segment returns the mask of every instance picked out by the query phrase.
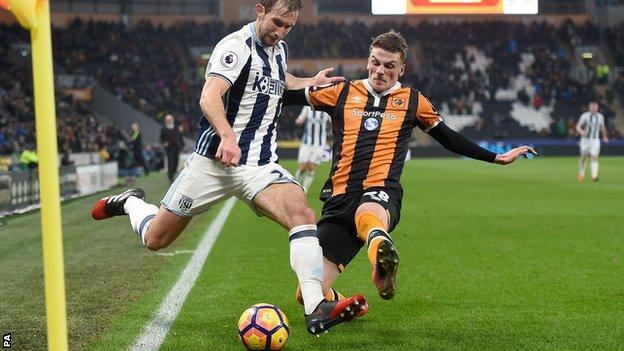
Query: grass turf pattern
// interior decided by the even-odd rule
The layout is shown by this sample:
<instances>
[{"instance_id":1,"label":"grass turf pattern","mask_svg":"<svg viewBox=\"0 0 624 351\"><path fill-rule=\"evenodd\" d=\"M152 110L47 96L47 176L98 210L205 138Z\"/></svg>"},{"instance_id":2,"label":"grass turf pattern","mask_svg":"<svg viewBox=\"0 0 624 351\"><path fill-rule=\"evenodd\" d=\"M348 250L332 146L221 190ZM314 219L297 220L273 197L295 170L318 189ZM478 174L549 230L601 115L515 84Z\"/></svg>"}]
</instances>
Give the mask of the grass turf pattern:
<instances>
[{"instance_id":1,"label":"grass turf pattern","mask_svg":"<svg viewBox=\"0 0 624 351\"><path fill-rule=\"evenodd\" d=\"M577 158L541 158L504 167L460 159L418 159L407 163L402 180L405 193L401 222L392 234L401 258L396 298L386 302L376 295L365 254L360 254L340 277L335 287L344 294L363 293L369 298L370 311L364 318L335 327L331 332L318 338L306 334L302 308L294 301L295 277L289 266L287 232L267 219L256 217L242 201L236 204L181 312L164 342L161 350L243 350L235 332L238 316L249 306L260 301L275 304L285 312L291 322L291 336L286 349L297 350L618 350L624 344L624 270L623 266L624 232L624 158L604 157L600 159L601 177L598 183L576 181ZM71 350L124 350L132 344L191 257L185 250L194 250L218 208L193 220L185 233L164 252L181 254L160 257L142 247L124 217L97 223L89 218L90 205L102 194L64 203L62 207L66 269L69 338ZM35 212L4 219L0 231L0 333L12 332L13 347L18 350L44 350L46 346L39 213ZM137 181L146 189L149 202L157 203L168 187L165 175L155 174ZM322 207L316 196L330 165L321 166L308 198L317 211ZM285 161L285 167L293 169L296 164Z\"/></svg>"}]
</instances>

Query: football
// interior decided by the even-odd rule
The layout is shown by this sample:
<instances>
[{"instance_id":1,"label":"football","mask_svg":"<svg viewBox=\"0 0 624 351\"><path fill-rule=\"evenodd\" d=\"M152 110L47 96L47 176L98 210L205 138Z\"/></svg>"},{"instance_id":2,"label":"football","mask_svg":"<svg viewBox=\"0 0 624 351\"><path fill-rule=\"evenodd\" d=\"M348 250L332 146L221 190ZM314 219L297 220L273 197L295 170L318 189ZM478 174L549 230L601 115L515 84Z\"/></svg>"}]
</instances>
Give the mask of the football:
<instances>
[{"instance_id":1,"label":"football","mask_svg":"<svg viewBox=\"0 0 624 351\"><path fill-rule=\"evenodd\" d=\"M279 350L286 345L289 335L289 327L286 315L277 307L271 304L265 303L258 303L245 310L240 317L238 323L238 334L246 348L250 350Z\"/></svg>"}]
</instances>

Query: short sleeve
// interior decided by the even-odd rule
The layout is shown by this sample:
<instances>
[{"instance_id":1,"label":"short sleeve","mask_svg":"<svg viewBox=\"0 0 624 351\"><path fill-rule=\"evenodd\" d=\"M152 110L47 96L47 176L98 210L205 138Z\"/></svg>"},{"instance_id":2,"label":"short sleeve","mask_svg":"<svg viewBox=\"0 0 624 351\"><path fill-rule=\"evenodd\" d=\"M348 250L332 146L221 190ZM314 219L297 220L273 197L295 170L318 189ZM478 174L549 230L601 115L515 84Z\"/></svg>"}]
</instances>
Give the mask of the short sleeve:
<instances>
[{"instance_id":1,"label":"short sleeve","mask_svg":"<svg viewBox=\"0 0 624 351\"><path fill-rule=\"evenodd\" d=\"M331 121L331 117L327 112L323 112L324 123L325 122Z\"/></svg>"},{"instance_id":2,"label":"short sleeve","mask_svg":"<svg viewBox=\"0 0 624 351\"><path fill-rule=\"evenodd\" d=\"M281 41L279 47L280 45L281 52L284 58L282 62L284 69L284 71L287 71L288 69L287 63L288 59L288 48L287 44L283 41Z\"/></svg>"},{"instance_id":3,"label":"short sleeve","mask_svg":"<svg viewBox=\"0 0 624 351\"><path fill-rule=\"evenodd\" d=\"M300 112L299 116L303 115L307 120L307 117L308 113L312 110L310 106L304 106Z\"/></svg>"},{"instance_id":4,"label":"short sleeve","mask_svg":"<svg viewBox=\"0 0 624 351\"><path fill-rule=\"evenodd\" d=\"M305 90L306 98L310 106L317 108L328 107L334 107L337 103L341 92L344 87L345 82L342 82L337 84L331 85L312 87L307 87Z\"/></svg>"},{"instance_id":5,"label":"short sleeve","mask_svg":"<svg viewBox=\"0 0 624 351\"><path fill-rule=\"evenodd\" d=\"M232 35L221 40L216 46L212 54L206 69L206 79L210 76L218 76L226 80L232 85L237 79L246 63L251 52L250 48L247 44L241 37Z\"/></svg>"},{"instance_id":6,"label":"short sleeve","mask_svg":"<svg viewBox=\"0 0 624 351\"><path fill-rule=\"evenodd\" d=\"M578 121L578 125L583 126L588 122L588 114L584 113L580 116L580 117Z\"/></svg>"},{"instance_id":7,"label":"short sleeve","mask_svg":"<svg viewBox=\"0 0 624 351\"><path fill-rule=\"evenodd\" d=\"M439 115L437 111L426 97L419 92L418 95L418 106L417 110L416 117L419 123L416 123L426 132L427 132L436 126L442 119Z\"/></svg>"}]
</instances>

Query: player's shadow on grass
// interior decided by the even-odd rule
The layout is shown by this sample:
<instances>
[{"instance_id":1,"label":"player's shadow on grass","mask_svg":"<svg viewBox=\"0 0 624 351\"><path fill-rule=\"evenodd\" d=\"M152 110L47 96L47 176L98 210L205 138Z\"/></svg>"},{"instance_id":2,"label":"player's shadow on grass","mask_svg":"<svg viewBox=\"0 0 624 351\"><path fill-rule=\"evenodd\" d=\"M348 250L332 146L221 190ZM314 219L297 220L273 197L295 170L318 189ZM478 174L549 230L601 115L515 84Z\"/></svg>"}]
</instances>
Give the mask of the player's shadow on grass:
<instances>
[{"instance_id":1,"label":"player's shadow on grass","mask_svg":"<svg viewBox=\"0 0 624 351\"><path fill-rule=\"evenodd\" d=\"M402 330L392 328L394 321L389 321L385 322L379 318L374 320L365 317L353 321L344 323L331 329L328 333L311 342L310 345L315 345L315 349L326 350L410 350L414 348L404 343L409 337L408 333Z\"/></svg>"}]
</instances>

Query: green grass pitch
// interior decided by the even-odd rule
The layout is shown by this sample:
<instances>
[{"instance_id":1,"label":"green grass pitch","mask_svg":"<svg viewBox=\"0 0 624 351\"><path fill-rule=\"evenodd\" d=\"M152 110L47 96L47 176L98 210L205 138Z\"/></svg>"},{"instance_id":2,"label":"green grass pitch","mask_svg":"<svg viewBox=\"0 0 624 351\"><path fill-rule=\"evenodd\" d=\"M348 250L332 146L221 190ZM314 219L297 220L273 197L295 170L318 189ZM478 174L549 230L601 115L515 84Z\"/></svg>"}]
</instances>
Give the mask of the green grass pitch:
<instances>
[{"instance_id":1,"label":"green grass pitch","mask_svg":"<svg viewBox=\"0 0 624 351\"><path fill-rule=\"evenodd\" d=\"M401 257L396 298L387 302L378 297L370 278L370 268L364 254L360 254L341 276L335 286L345 294L361 292L369 299L370 311L364 318L340 325L318 338L306 334L302 309L293 299L296 279L289 266L287 232L274 223L254 215L243 202L237 202L161 350L244 350L236 334L236 322L241 312L254 303L267 302L278 305L290 319L291 332L287 350L624 350L624 157L602 157L600 162L601 178L598 183L576 181L577 158L541 158L504 167L460 159L415 159L406 165L402 181L405 192L401 222L392 234ZM70 350L124 350L131 346L189 260L202 235L219 209L195 218L185 233L165 253L176 253L170 256L158 255L143 248L124 217L101 222L91 221L88 210L100 194L64 203L62 207ZM46 342L39 212L5 218L0 227L0 334L12 332L14 350L46 350ZM147 190L149 202L159 202L168 185L165 175L155 174L136 182ZM320 211L321 203L315 198L329 166L325 163L319 171L309 196L311 206ZM285 166L293 170L294 162L285 162Z\"/></svg>"}]
</instances>

